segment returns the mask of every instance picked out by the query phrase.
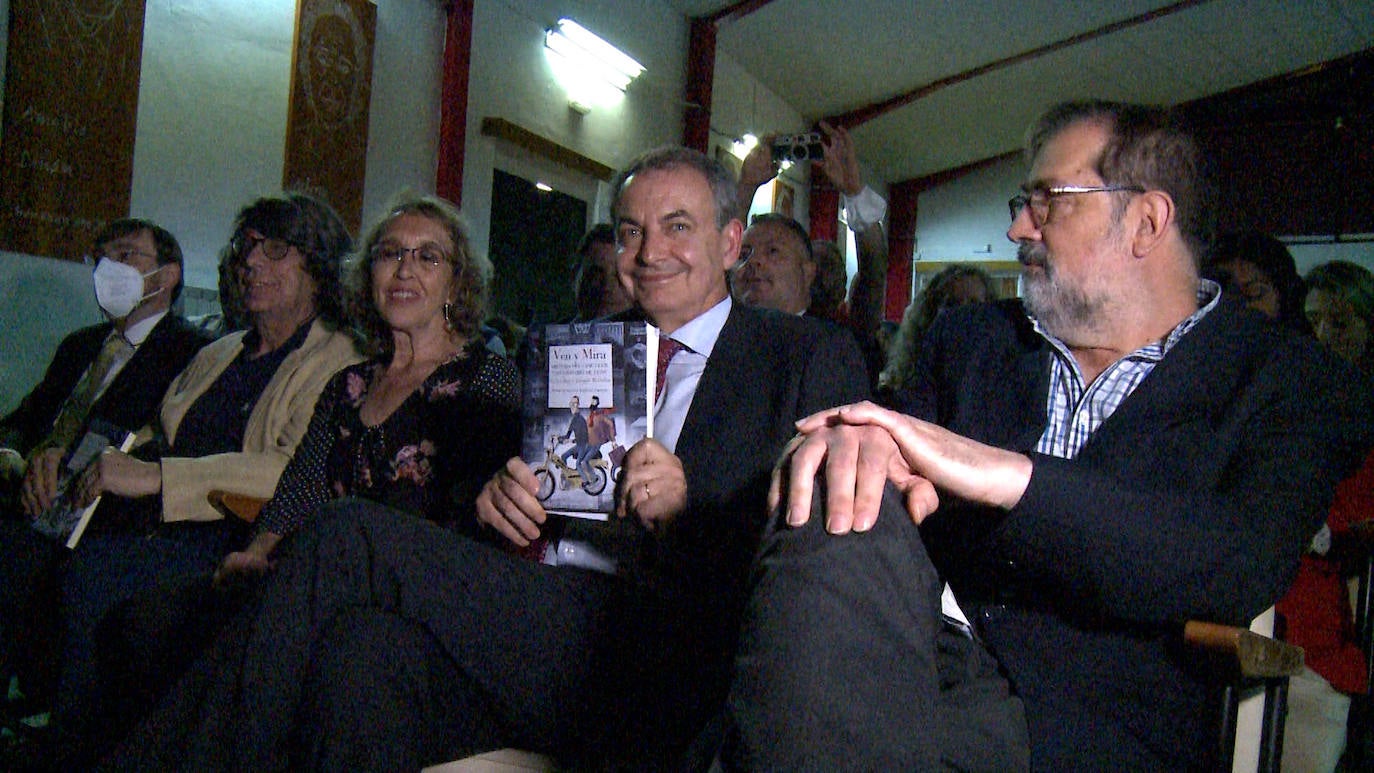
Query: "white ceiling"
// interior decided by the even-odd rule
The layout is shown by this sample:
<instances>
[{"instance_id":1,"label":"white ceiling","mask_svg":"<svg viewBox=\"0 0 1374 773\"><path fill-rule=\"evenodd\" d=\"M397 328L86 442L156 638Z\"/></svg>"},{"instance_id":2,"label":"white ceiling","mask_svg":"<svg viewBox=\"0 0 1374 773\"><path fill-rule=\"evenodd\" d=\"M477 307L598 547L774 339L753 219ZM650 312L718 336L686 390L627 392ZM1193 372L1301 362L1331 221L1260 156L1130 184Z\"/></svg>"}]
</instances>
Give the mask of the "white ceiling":
<instances>
[{"instance_id":1,"label":"white ceiling","mask_svg":"<svg viewBox=\"0 0 1374 773\"><path fill-rule=\"evenodd\" d=\"M862 161L889 182L908 181L1019 149L1024 128L1047 106L1065 99L1093 97L1162 104L1187 102L1374 48L1374 0L1193 0L1184 3L1155 0L798 0L772 0L753 12L719 22L718 46L808 120L846 113L1002 61L1154 12L1159 16L968 77L851 129ZM702 16L745 4L703 0L672 0L686 16ZM799 127L749 127L758 131Z\"/></svg>"}]
</instances>

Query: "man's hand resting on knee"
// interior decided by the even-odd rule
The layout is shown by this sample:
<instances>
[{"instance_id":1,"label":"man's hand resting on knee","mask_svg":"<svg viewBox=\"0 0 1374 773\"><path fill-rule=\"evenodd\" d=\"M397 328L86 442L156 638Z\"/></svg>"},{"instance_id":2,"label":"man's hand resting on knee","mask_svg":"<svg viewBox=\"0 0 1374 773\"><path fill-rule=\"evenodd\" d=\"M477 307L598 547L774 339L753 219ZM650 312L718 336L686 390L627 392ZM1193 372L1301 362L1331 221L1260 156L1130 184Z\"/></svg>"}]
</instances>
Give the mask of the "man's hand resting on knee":
<instances>
[{"instance_id":1,"label":"man's hand resting on knee","mask_svg":"<svg viewBox=\"0 0 1374 773\"><path fill-rule=\"evenodd\" d=\"M785 501L788 524L796 526L808 521L814 479L819 472L826 477L826 530L835 534L868 530L876 520L884 486L890 481L902 494L909 514L918 524L939 506L938 490L970 501L1011 509L1021 498L1029 482L1033 463L1027 456L981 444L930 423L864 402L821 411L797 422L798 434L788 445L774 472L769 493L770 510Z\"/></svg>"}]
</instances>

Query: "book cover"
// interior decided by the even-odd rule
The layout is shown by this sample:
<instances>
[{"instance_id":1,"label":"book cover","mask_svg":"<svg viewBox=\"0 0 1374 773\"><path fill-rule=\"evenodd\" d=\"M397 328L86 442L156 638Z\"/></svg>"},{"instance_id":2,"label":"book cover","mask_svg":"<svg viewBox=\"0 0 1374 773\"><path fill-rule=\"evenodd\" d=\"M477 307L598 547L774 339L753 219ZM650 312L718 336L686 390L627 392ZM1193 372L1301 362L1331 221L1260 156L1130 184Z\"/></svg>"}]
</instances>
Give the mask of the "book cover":
<instances>
[{"instance_id":1,"label":"book cover","mask_svg":"<svg viewBox=\"0 0 1374 773\"><path fill-rule=\"evenodd\" d=\"M657 329L643 322L592 322L532 326L529 330L523 408L522 456L539 482L538 498L548 512L575 517L605 520L613 509L615 485L625 451L643 437L652 437L652 408L656 362Z\"/></svg>"},{"instance_id":2,"label":"book cover","mask_svg":"<svg viewBox=\"0 0 1374 773\"><path fill-rule=\"evenodd\" d=\"M85 508L77 507L73 502L76 493L73 489L85 471L107 447L113 446L126 451L134 438L132 433L98 418L91 418L81 439L72 445L63 460L59 471L55 497L51 505L31 522L33 528L43 534L58 540L67 540L82 520L87 519L99 501L99 497ZM74 547L74 540L67 546Z\"/></svg>"}]
</instances>

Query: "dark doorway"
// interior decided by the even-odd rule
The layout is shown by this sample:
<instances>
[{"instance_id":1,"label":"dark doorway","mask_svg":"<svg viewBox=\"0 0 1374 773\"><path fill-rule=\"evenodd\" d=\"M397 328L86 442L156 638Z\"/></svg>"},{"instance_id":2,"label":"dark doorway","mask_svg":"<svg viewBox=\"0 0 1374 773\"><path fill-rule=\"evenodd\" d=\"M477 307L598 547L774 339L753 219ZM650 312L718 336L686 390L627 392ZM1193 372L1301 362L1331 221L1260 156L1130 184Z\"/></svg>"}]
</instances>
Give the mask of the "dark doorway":
<instances>
[{"instance_id":1,"label":"dark doorway","mask_svg":"<svg viewBox=\"0 0 1374 773\"><path fill-rule=\"evenodd\" d=\"M564 193L538 190L532 181L494 169L489 241L489 253L495 269L492 298L492 310L520 324L568 320L576 313L571 284L577 263L574 253L588 222L588 203Z\"/></svg>"}]
</instances>

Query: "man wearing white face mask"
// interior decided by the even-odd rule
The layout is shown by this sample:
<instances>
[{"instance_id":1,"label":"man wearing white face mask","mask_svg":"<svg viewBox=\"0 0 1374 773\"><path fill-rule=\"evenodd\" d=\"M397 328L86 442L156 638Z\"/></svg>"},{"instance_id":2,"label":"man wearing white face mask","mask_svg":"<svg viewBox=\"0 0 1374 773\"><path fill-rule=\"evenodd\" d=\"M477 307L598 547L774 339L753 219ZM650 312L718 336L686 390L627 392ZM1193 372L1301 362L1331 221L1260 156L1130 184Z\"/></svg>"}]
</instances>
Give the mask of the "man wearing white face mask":
<instances>
[{"instance_id":1,"label":"man wearing white face mask","mask_svg":"<svg viewBox=\"0 0 1374 773\"><path fill-rule=\"evenodd\" d=\"M88 421L96 418L132 432L156 419L159 402L171 382L209 338L169 309L181 290L182 252L173 235L147 220L121 219L107 225L92 243L97 261L92 277L96 298L108 321L72 332L61 342L42 380L0 424L0 537L4 555L0 563L0 587L23 589L49 581L48 558L61 551L59 544L31 529L27 520L52 502L59 465L66 449L83 435ZM28 618L10 595L0 593L0 641L38 641L44 637L28 635ZM0 643L0 674L8 675L17 660L36 653L9 652Z\"/></svg>"},{"instance_id":2,"label":"man wearing white face mask","mask_svg":"<svg viewBox=\"0 0 1374 773\"><path fill-rule=\"evenodd\" d=\"M66 447L79 438L89 418L96 417L132 432L153 419L161 394L207 340L179 316L167 314L182 286L182 253L174 237L156 224L136 218L112 221L95 239L93 280L96 299L109 321L76 331L62 341L43 379L0 424L0 473L10 494L22 483L22 504L30 516L44 509L52 498L56 468Z\"/></svg>"}]
</instances>

